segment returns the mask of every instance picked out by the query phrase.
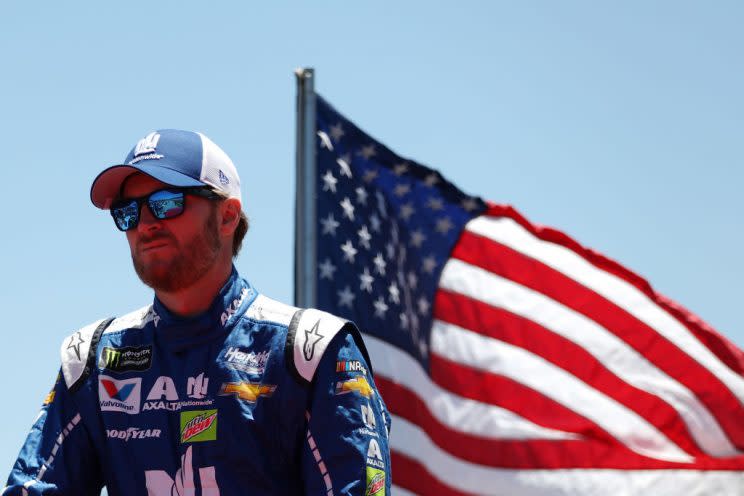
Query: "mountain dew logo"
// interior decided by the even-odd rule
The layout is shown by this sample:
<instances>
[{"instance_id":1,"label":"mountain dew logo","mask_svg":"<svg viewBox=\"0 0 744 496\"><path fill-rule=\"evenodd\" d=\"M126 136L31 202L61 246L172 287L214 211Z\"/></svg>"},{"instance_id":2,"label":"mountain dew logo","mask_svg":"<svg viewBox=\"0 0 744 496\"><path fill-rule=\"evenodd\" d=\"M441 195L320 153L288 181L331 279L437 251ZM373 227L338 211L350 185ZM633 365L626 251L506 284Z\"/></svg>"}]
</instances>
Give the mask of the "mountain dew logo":
<instances>
[{"instance_id":1,"label":"mountain dew logo","mask_svg":"<svg viewBox=\"0 0 744 496\"><path fill-rule=\"evenodd\" d=\"M181 443L208 441L217 440L217 409L211 410L204 410L184 411L180 413Z\"/></svg>"},{"instance_id":2,"label":"mountain dew logo","mask_svg":"<svg viewBox=\"0 0 744 496\"><path fill-rule=\"evenodd\" d=\"M385 474L384 470L381 470L368 466L366 468L366 485L365 496L385 496Z\"/></svg>"}]
</instances>

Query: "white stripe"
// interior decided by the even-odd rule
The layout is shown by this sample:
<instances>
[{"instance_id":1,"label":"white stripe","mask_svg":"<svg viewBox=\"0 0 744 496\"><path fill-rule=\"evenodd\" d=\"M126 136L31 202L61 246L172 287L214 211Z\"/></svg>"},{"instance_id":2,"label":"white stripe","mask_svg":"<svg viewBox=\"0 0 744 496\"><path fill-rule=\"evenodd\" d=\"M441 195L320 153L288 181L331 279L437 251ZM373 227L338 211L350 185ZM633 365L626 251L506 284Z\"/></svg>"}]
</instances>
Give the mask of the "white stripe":
<instances>
[{"instance_id":1,"label":"white stripe","mask_svg":"<svg viewBox=\"0 0 744 496\"><path fill-rule=\"evenodd\" d=\"M404 489L399 486L393 485L391 487L391 494L395 496L417 496L416 493L411 492Z\"/></svg>"},{"instance_id":2,"label":"white stripe","mask_svg":"<svg viewBox=\"0 0 744 496\"><path fill-rule=\"evenodd\" d=\"M495 307L499 307L537 323L549 330L570 340L585 349L625 382L659 397L668 403L677 411L701 449L712 456L721 457L734 456L740 454L727 437L714 417L690 390L676 381L615 335L589 318L533 290L480 268L457 259L450 259L445 266L440 281L441 288L462 294Z\"/></svg>"},{"instance_id":3,"label":"white stripe","mask_svg":"<svg viewBox=\"0 0 744 496\"><path fill-rule=\"evenodd\" d=\"M406 353L370 335L364 334L364 340L374 365L375 375L381 376L404 386L424 402L428 409L437 420L451 429L487 439L544 439L559 440L582 439L579 435L546 428L533 423L508 410L455 395L434 384L418 363Z\"/></svg>"},{"instance_id":4,"label":"white stripe","mask_svg":"<svg viewBox=\"0 0 744 496\"><path fill-rule=\"evenodd\" d=\"M431 353L482 370L507 377L549 397L590 420L612 435L636 453L662 460L678 462L691 462L695 459L687 454L657 429L636 413L541 357L523 349L454 325L435 320L432 326L431 339Z\"/></svg>"},{"instance_id":5,"label":"white stripe","mask_svg":"<svg viewBox=\"0 0 744 496\"><path fill-rule=\"evenodd\" d=\"M729 368L701 343L695 337L688 329L656 304L633 285L598 268L571 250L556 244L540 240L509 218L499 218L479 217L466 224L466 230L482 235L510 247L559 271L613 302L638 319L654 329L684 351L721 380L743 404L744 402L744 379Z\"/></svg>"},{"instance_id":6,"label":"white stripe","mask_svg":"<svg viewBox=\"0 0 744 496\"><path fill-rule=\"evenodd\" d=\"M459 490L485 496L606 496L634 496L645 494L656 496L729 496L744 494L744 473L740 471L656 470L562 469L558 470L496 469L464 461L454 457L443 451L431 441L423 430L400 417L393 417L394 430L390 438L390 449L413 459L424 463L430 475L444 484Z\"/></svg>"}]
</instances>

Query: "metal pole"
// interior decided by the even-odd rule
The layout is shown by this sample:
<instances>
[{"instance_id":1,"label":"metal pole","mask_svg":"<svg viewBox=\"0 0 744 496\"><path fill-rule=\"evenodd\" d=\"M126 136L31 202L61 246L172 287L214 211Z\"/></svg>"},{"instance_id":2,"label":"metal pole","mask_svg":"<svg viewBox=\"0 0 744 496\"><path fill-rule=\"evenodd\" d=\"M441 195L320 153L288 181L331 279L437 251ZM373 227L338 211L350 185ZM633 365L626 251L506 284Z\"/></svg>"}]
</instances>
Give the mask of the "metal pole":
<instances>
[{"instance_id":1,"label":"metal pole","mask_svg":"<svg viewBox=\"0 0 744 496\"><path fill-rule=\"evenodd\" d=\"M316 307L316 285L315 276L317 271L316 264L316 171L315 148L316 122L316 112L314 86L314 68L298 68L295 72L297 83L296 148L296 195L295 218L295 305L301 307Z\"/></svg>"}]
</instances>

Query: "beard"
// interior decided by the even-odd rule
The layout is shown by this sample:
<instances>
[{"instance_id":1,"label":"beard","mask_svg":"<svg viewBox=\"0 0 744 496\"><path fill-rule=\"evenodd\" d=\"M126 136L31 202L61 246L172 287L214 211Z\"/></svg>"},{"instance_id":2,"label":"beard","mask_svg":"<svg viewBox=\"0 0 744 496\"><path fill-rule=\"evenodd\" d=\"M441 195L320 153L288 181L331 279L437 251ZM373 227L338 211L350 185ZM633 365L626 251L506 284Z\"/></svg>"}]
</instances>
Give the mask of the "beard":
<instances>
[{"instance_id":1,"label":"beard","mask_svg":"<svg viewBox=\"0 0 744 496\"><path fill-rule=\"evenodd\" d=\"M219 235L216 219L216 212L213 211L206 223L203 230L186 243L186 249L169 233L162 233L152 238L140 239L141 244L159 239L167 239L176 246L179 255L168 259L160 258L146 262L139 254L139 249L132 251L131 256L136 273L143 283L157 291L170 292L190 287L202 278L215 264L222 246L222 242Z\"/></svg>"}]
</instances>

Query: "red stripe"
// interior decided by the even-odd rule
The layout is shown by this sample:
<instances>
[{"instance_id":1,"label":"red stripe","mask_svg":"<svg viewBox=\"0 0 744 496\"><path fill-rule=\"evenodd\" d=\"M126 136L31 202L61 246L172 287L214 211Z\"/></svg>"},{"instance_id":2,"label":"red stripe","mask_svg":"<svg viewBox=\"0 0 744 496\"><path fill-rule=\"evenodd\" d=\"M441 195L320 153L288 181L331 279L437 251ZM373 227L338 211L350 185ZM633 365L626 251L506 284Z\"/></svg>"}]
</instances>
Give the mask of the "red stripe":
<instances>
[{"instance_id":1,"label":"red stripe","mask_svg":"<svg viewBox=\"0 0 744 496\"><path fill-rule=\"evenodd\" d=\"M742 467L742 458L722 460L714 459L700 459L693 464L675 464L647 458L637 454L620 445L592 437L574 441L562 440L541 440L519 439L515 440L491 439L458 431L442 423L434 417L424 401L413 391L378 374L374 380L390 412L420 427L441 450L459 459L486 467L520 469L568 469L572 468L633 469L660 469L664 468L738 470ZM391 432L395 436L395 423Z\"/></svg>"},{"instance_id":2,"label":"red stripe","mask_svg":"<svg viewBox=\"0 0 744 496\"><path fill-rule=\"evenodd\" d=\"M649 282L617 262L593 250L583 246L562 232L549 227L533 225L524 217L512 207L508 205L489 203L488 208L484 214L493 217L509 217L538 238L564 247L573 251L601 270L610 273L632 285L674 316L685 326L721 360L740 375L744 374L744 352L724 336L717 332L699 317L672 300L656 292L652 287Z\"/></svg>"},{"instance_id":3,"label":"red stripe","mask_svg":"<svg viewBox=\"0 0 744 496\"><path fill-rule=\"evenodd\" d=\"M544 328L536 323L506 311L456 293L439 290L435 297L434 318L468 329L477 329L479 333L519 347L543 358L565 370L594 388L634 411L665 434L683 450L695 456L702 454L683 421L676 410L656 396L631 386L616 376L591 354L571 341Z\"/></svg>"},{"instance_id":4,"label":"red stripe","mask_svg":"<svg viewBox=\"0 0 744 496\"><path fill-rule=\"evenodd\" d=\"M453 252L453 257L485 269L541 293L591 319L623 340L662 370L692 391L711 412L737 447L744 447L744 425L737 419L744 418L744 407L732 393L708 370L690 357L674 344L615 304L559 272L538 261L484 237L464 231Z\"/></svg>"},{"instance_id":5,"label":"red stripe","mask_svg":"<svg viewBox=\"0 0 744 496\"><path fill-rule=\"evenodd\" d=\"M395 451L391 451L391 458L393 478L395 485L420 495L453 496L478 496L470 493L460 491L445 483L440 481L431 474L423 464L410 458L405 455ZM422 455L425 460L425 454Z\"/></svg>"}]
</instances>

